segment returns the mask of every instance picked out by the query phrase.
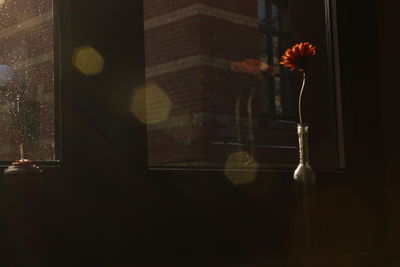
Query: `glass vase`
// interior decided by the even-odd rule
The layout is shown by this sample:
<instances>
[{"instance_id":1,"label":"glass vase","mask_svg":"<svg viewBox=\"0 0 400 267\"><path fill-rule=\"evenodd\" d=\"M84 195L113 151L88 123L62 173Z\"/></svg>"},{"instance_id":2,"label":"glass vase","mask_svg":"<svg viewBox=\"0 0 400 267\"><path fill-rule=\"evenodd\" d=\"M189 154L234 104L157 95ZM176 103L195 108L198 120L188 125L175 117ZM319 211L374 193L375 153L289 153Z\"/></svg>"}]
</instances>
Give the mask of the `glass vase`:
<instances>
[{"instance_id":1,"label":"glass vase","mask_svg":"<svg viewBox=\"0 0 400 267\"><path fill-rule=\"evenodd\" d=\"M315 248L316 250L317 234L316 201L316 175L310 165L309 158L309 153L308 132L309 128L307 124L297 124L297 130L299 142L299 164L294 173L294 178L296 182L298 190L299 204L302 205L304 228L304 248L305 255L309 256L313 255Z\"/></svg>"},{"instance_id":2,"label":"glass vase","mask_svg":"<svg viewBox=\"0 0 400 267\"><path fill-rule=\"evenodd\" d=\"M298 182L308 184L315 184L315 174L309 163L309 153L308 130L309 128L307 124L297 124L297 131L299 143L299 164L294 173L294 179Z\"/></svg>"}]
</instances>

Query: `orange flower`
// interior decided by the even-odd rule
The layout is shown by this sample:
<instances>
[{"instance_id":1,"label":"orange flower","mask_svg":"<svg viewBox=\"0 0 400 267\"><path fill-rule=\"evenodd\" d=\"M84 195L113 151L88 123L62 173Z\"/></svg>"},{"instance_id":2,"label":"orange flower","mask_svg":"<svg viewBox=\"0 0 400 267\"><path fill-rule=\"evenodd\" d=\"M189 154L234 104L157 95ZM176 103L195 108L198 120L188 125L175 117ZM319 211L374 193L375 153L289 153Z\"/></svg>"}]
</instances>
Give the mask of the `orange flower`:
<instances>
[{"instance_id":1,"label":"orange flower","mask_svg":"<svg viewBox=\"0 0 400 267\"><path fill-rule=\"evenodd\" d=\"M239 62L235 62L230 65L231 70L238 72L242 72L250 74L255 75L257 78L262 79L264 73L268 73L269 75L273 76L277 73L274 67L258 59L253 59L249 58L247 59L243 59L245 60Z\"/></svg>"},{"instance_id":2,"label":"orange flower","mask_svg":"<svg viewBox=\"0 0 400 267\"><path fill-rule=\"evenodd\" d=\"M306 67L308 62L308 58L315 55L316 53L316 47L311 44L312 43L307 42L303 42L293 46L292 48L287 49L282 57L282 61L279 63L287 67L292 71L296 69L300 71L304 71Z\"/></svg>"}]
</instances>

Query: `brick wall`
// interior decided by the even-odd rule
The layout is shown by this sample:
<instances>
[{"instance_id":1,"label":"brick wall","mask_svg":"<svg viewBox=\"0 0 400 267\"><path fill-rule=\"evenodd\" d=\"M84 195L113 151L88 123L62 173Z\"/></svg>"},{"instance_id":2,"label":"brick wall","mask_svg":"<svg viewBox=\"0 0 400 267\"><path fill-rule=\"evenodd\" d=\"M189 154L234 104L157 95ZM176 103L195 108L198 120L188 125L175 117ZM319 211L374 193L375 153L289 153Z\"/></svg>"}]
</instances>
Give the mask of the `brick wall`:
<instances>
[{"instance_id":1,"label":"brick wall","mask_svg":"<svg viewBox=\"0 0 400 267\"><path fill-rule=\"evenodd\" d=\"M19 157L18 145L20 138L16 132L10 112L17 101L18 93L24 91L22 99L25 103L21 109L25 109L23 127L27 129L23 139L26 157L35 160L54 160L54 72L53 49L53 29L52 0L6 0L0 7L0 51L0 65L7 66L13 70L14 74L12 78L0 88L0 100L2 107L1 111L0 127L3 129L0 134L0 140L2 144L0 151L0 160L5 161L14 160Z\"/></svg>"},{"instance_id":2,"label":"brick wall","mask_svg":"<svg viewBox=\"0 0 400 267\"><path fill-rule=\"evenodd\" d=\"M229 154L239 151L250 151L250 138L249 123L253 122L255 142L265 146L255 146L253 155L259 162L272 163L295 157L295 150L274 148L276 144L296 146L296 138L291 129L268 129L262 126L262 119L266 112L265 81L249 74L234 72L230 69L230 64L247 58L258 59L260 55L261 36L258 30L257 1L244 1L174 0L168 1L144 0L145 23L146 79L148 84L156 84L170 99L171 109L168 118L160 122L148 124L149 164L155 166L165 165L202 166L222 167ZM147 103L147 112L152 115L161 109L149 93ZM248 119L247 102L253 91L252 120ZM239 113L239 121L236 116L237 109Z\"/></svg>"}]
</instances>

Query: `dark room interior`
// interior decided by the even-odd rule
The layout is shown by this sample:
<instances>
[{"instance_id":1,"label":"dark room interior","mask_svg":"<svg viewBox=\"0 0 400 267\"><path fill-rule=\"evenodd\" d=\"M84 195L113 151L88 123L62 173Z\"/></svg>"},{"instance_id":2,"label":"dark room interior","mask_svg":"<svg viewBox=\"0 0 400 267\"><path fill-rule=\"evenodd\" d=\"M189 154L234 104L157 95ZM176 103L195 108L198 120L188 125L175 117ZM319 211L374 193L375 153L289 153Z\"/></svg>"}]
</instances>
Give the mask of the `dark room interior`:
<instances>
[{"instance_id":1,"label":"dark room interior","mask_svg":"<svg viewBox=\"0 0 400 267\"><path fill-rule=\"evenodd\" d=\"M126 1L86 0L0 0L0 78L0 95L10 88L16 99L0 97L1 105L16 108L29 124L6 126L2 106L0 111L1 139L0 220L0 267L103 267L158 266L317 267L400 267L400 235L399 112L397 75L399 56L400 1L390 0L253 0L140 0ZM292 177L298 161L296 126L297 114L297 91L301 84L300 72L281 69L275 74L280 54L296 43L309 40L317 46L317 55L308 61L303 110L305 119L310 125L310 160L317 177L312 191ZM25 154L42 172L29 171L6 175L9 167L21 154L16 143L7 143L13 133L7 128L19 130ZM35 32L25 43L12 30L17 24L23 28L41 29L49 32L50 40ZM3 77L6 64L12 66L26 81L7 86ZM36 58L29 53L41 53L46 38L51 60L31 67ZM35 47L26 52L27 71L11 59L20 52L19 46ZM251 73L243 64L271 67L268 73ZM33 18L25 18L25 7L39 6ZM46 15L44 2L50 3L52 17L47 20ZM14 104L23 96L28 97L22 109ZM49 71L50 80L46 81L42 74ZM51 98L49 106L40 96ZM37 21L48 21L49 29ZM241 90L248 85L252 90ZM29 131L27 137L20 132Z\"/></svg>"}]
</instances>

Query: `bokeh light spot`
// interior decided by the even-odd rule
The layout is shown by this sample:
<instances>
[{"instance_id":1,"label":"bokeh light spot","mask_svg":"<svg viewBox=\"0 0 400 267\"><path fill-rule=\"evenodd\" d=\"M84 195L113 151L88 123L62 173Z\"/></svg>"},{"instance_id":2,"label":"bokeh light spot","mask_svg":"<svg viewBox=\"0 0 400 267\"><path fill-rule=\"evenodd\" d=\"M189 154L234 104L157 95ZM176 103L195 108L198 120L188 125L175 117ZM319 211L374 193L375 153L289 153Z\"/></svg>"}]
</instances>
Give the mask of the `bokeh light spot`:
<instances>
[{"instance_id":1,"label":"bokeh light spot","mask_svg":"<svg viewBox=\"0 0 400 267\"><path fill-rule=\"evenodd\" d=\"M233 184L238 185L244 185L255 181L257 173L258 164L251 155L246 152L237 152L230 155L227 160L225 165L224 174Z\"/></svg>"},{"instance_id":2,"label":"bokeh light spot","mask_svg":"<svg viewBox=\"0 0 400 267\"><path fill-rule=\"evenodd\" d=\"M137 117L144 125L146 122L146 92L145 88L142 88L138 89L134 92L133 97L131 108L131 111L135 117Z\"/></svg>"},{"instance_id":3,"label":"bokeh light spot","mask_svg":"<svg viewBox=\"0 0 400 267\"><path fill-rule=\"evenodd\" d=\"M73 63L76 68L82 73L85 75L89 76L98 74L102 72L103 70L104 64L104 60L100 53L99 53L93 48L89 46L85 46L83 47L79 47L75 49L73 56Z\"/></svg>"},{"instance_id":4,"label":"bokeh light spot","mask_svg":"<svg viewBox=\"0 0 400 267\"><path fill-rule=\"evenodd\" d=\"M0 5L4 4L6 1L7 0L0 0Z\"/></svg>"},{"instance_id":5,"label":"bokeh light spot","mask_svg":"<svg viewBox=\"0 0 400 267\"><path fill-rule=\"evenodd\" d=\"M172 104L170 99L163 90L159 88L156 84L149 84L144 88L140 88L134 92L133 97L131 108L131 112L143 123L152 124L162 122L168 119L170 115Z\"/></svg>"}]
</instances>

